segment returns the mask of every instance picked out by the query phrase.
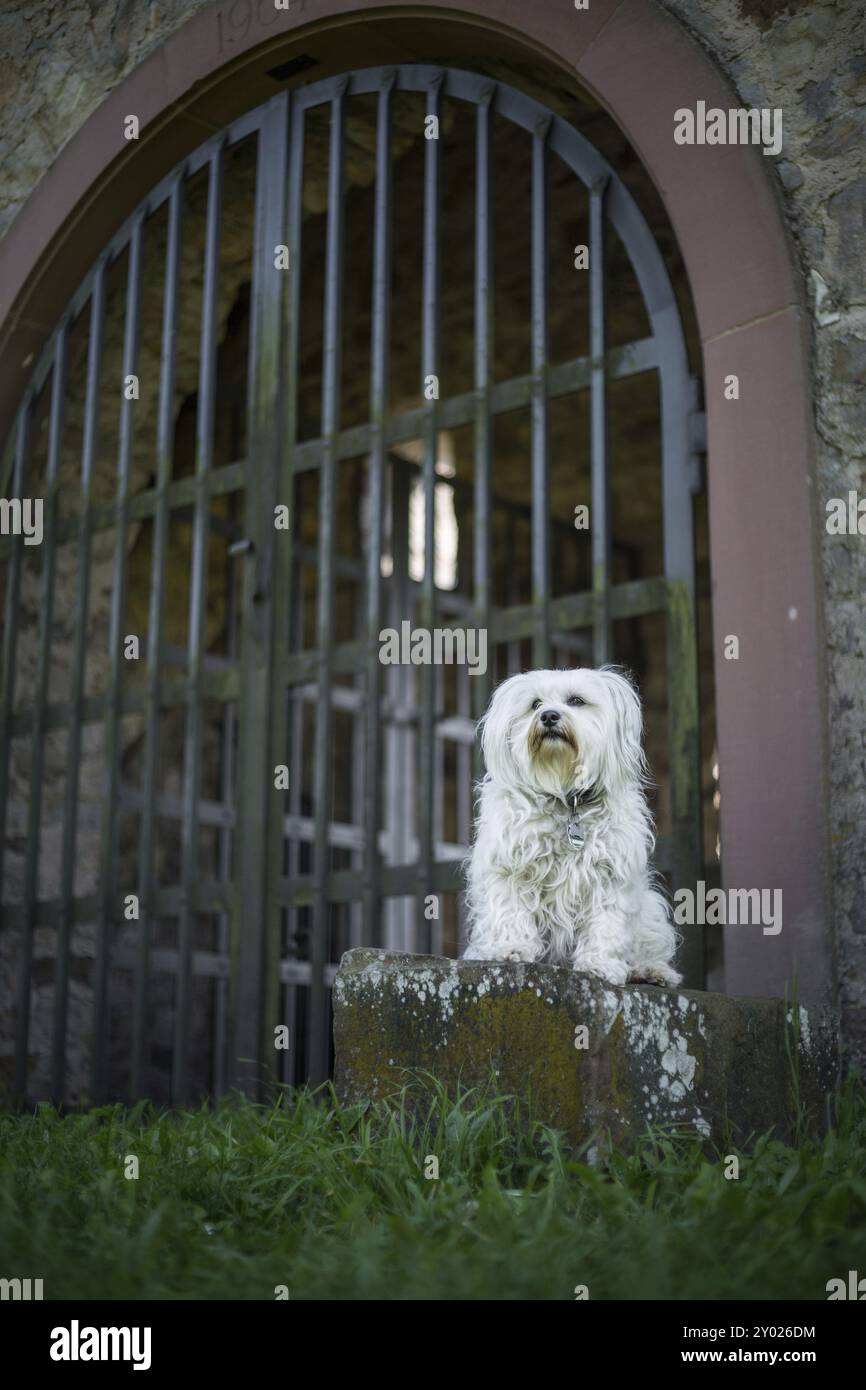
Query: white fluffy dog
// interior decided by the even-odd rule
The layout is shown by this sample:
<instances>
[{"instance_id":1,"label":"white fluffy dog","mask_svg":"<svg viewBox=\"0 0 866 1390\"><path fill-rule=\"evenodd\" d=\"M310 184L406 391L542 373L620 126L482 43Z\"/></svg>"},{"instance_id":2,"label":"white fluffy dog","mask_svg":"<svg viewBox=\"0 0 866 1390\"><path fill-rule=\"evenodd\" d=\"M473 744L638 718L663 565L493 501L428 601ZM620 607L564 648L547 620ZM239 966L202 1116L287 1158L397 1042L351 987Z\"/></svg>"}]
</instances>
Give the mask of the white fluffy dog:
<instances>
[{"instance_id":1,"label":"white fluffy dog","mask_svg":"<svg viewBox=\"0 0 866 1390\"><path fill-rule=\"evenodd\" d=\"M541 670L513 676L497 687L481 725L486 774L480 785L480 812L468 869L469 938L463 959L489 959L566 964L621 986L629 980L674 987L682 978L671 965L677 941L666 900L654 886L647 862L655 841L644 793L646 765L641 743L642 716L639 698L628 678L614 667L597 669Z\"/></svg>"}]
</instances>

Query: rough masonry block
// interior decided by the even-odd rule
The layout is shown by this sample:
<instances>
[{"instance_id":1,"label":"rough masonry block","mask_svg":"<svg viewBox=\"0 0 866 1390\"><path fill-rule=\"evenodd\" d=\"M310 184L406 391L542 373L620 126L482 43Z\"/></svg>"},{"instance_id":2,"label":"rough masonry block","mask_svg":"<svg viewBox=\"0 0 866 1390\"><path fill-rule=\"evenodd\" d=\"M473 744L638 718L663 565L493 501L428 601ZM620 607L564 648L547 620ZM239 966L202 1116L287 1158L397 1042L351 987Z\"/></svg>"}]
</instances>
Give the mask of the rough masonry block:
<instances>
[{"instance_id":1,"label":"rough masonry block","mask_svg":"<svg viewBox=\"0 0 866 1390\"><path fill-rule=\"evenodd\" d=\"M501 1091L532 1100L535 1115L566 1132L572 1144L620 1143L654 1125L694 1131L709 1142L748 1145L749 1139L774 1127L778 1137L791 1137L795 1115L795 1078L810 1127L823 1128L838 1067L836 1036L829 1011L763 998L736 998L714 993L641 986L613 987L597 978L558 967L506 962L462 961L361 948L345 953L334 984L335 1086L343 1103L382 1098L402 1088L417 1068L434 1074L453 1096L459 1086L485 1086L494 1071Z\"/></svg>"}]
</instances>

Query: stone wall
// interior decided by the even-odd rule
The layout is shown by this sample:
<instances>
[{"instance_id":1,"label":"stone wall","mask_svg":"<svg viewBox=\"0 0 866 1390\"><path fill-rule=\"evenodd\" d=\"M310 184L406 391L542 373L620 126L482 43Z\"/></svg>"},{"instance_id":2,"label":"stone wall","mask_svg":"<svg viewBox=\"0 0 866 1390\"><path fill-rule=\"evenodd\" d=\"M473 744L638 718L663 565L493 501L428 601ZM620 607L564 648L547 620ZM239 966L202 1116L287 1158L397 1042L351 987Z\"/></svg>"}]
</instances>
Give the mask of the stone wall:
<instances>
[{"instance_id":1,"label":"stone wall","mask_svg":"<svg viewBox=\"0 0 866 1390\"><path fill-rule=\"evenodd\" d=\"M52 0L48 2L5 0L0 7L0 158L4 174L0 188L0 231L5 231L35 186L67 141L125 76L211 0L68 0Z\"/></svg>"}]
</instances>

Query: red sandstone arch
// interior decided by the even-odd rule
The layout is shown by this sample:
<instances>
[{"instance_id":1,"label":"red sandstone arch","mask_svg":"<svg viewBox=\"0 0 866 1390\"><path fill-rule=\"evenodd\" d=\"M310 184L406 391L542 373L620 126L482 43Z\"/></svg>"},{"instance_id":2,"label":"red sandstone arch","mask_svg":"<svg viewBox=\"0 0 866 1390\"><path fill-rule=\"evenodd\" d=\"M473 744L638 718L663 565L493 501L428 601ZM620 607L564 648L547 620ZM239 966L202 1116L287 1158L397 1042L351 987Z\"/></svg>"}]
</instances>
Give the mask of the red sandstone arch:
<instances>
[{"instance_id":1,"label":"red sandstone arch","mask_svg":"<svg viewBox=\"0 0 866 1390\"><path fill-rule=\"evenodd\" d=\"M584 12L561 0L431 0L412 6L393 0L290 0L289 11L275 10L271 0L233 0L212 6L191 20L124 80L70 140L12 225L0 249L0 436L5 434L32 365L66 301L101 247L150 187L207 134L280 87L269 71L303 55L318 59L315 76L377 62L470 57L473 49L517 59L530 53L576 77L616 119L636 149L661 193L687 267L702 342L708 418L709 490L724 881L727 887L783 889L783 931L776 937L738 926L726 934L726 984L733 993L779 993L795 972L803 1000L826 998L833 975L827 884L826 734L808 334L803 290L766 159L751 147L675 145L673 112L699 101L725 108L742 104L708 58L673 19L646 0L596 0ZM123 117L132 112L140 119L141 139L133 145L123 139ZM740 638L740 661L724 660L721 646L727 633ZM732 372L740 378L740 399L726 402L721 383Z\"/></svg>"}]
</instances>

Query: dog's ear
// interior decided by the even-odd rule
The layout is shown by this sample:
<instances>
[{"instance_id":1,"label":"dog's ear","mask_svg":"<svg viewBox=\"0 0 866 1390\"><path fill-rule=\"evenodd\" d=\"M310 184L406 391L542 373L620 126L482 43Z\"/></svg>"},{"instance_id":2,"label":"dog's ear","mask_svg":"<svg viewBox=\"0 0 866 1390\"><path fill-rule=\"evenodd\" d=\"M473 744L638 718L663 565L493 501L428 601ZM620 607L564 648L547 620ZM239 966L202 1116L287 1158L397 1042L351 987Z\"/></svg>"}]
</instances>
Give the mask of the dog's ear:
<instances>
[{"instance_id":1,"label":"dog's ear","mask_svg":"<svg viewBox=\"0 0 866 1390\"><path fill-rule=\"evenodd\" d=\"M613 790L644 779L647 771L642 742L643 724L641 702L635 686L628 673L616 666L606 666L599 669L598 674L602 679L609 696L614 725L614 736L605 749L605 779L609 788Z\"/></svg>"},{"instance_id":2,"label":"dog's ear","mask_svg":"<svg viewBox=\"0 0 866 1390\"><path fill-rule=\"evenodd\" d=\"M515 713L514 693L516 677L512 677L501 683L494 692L479 725L482 750L486 771L493 780L505 786L514 782L515 770L510 740L510 726Z\"/></svg>"}]
</instances>

